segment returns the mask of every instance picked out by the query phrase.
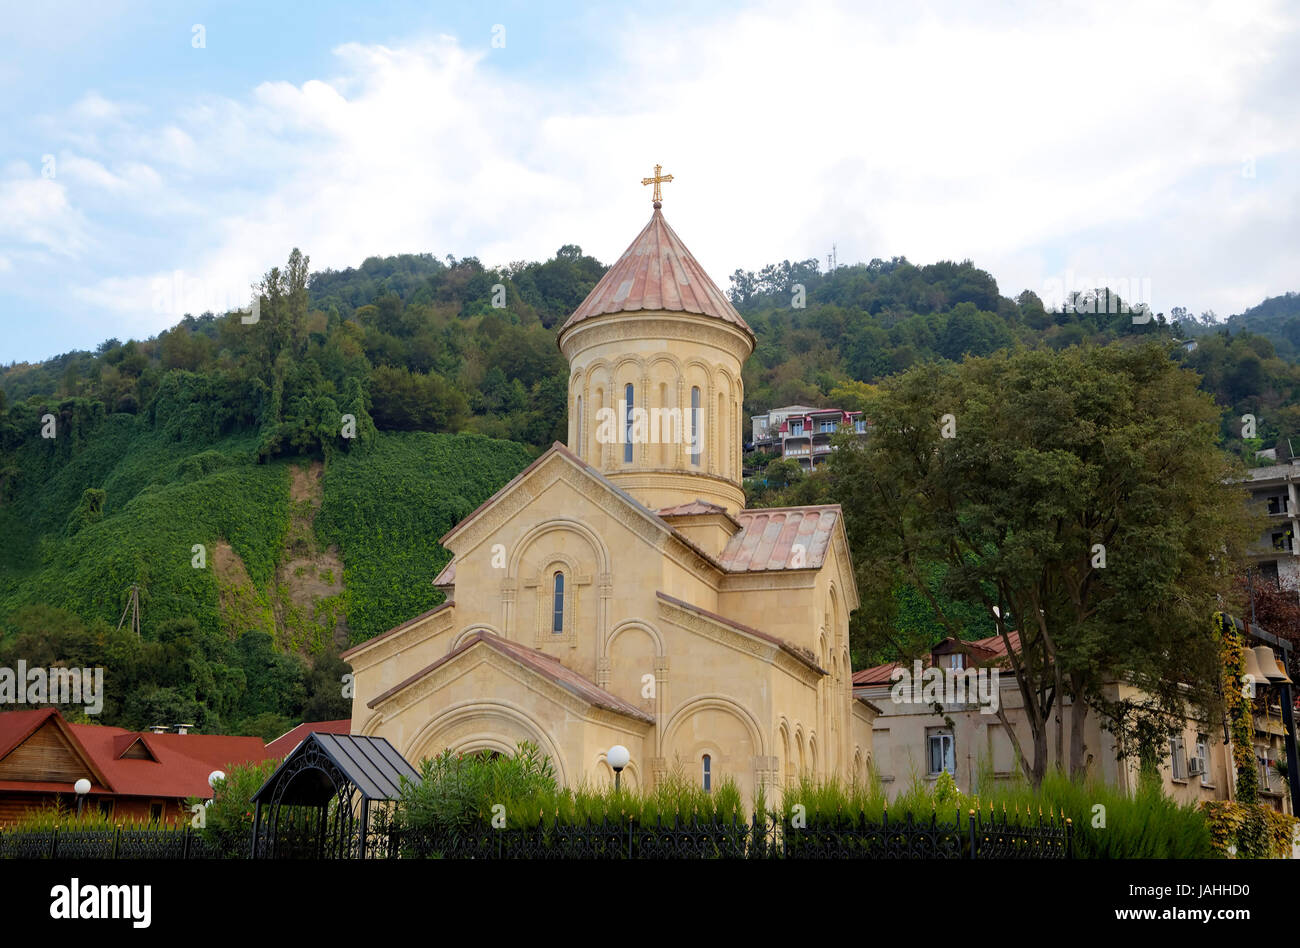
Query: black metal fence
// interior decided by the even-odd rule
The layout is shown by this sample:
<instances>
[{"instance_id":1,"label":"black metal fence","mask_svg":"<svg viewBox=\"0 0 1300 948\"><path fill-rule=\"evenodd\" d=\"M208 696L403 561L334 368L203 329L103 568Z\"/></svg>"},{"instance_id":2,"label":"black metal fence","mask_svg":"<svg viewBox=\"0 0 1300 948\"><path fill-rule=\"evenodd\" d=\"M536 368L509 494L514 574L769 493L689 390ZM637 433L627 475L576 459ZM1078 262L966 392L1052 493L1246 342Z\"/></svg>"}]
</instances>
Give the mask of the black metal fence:
<instances>
[{"instance_id":1,"label":"black metal fence","mask_svg":"<svg viewBox=\"0 0 1300 948\"><path fill-rule=\"evenodd\" d=\"M365 841L365 858L532 859L903 859L1066 859L1072 856L1072 827L1068 819L974 815L963 822L958 812L952 822L940 821L935 813L928 819L892 819L886 814L878 823L861 815L796 825L773 814L728 822L681 820L644 824L633 820L579 824L541 824L529 829L495 829L486 824L434 830L371 830ZM187 825L175 828L96 830L0 830L0 858L33 859L214 859L226 854L248 856L249 844L216 847ZM321 850L294 831L294 844L276 848L282 858L320 858Z\"/></svg>"},{"instance_id":2,"label":"black metal fence","mask_svg":"<svg viewBox=\"0 0 1300 948\"><path fill-rule=\"evenodd\" d=\"M112 830L83 830L61 827L39 830L0 829L0 859L203 859L220 858L217 849L187 823L180 827L144 828L119 827Z\"/></svg>"}]
</instances>

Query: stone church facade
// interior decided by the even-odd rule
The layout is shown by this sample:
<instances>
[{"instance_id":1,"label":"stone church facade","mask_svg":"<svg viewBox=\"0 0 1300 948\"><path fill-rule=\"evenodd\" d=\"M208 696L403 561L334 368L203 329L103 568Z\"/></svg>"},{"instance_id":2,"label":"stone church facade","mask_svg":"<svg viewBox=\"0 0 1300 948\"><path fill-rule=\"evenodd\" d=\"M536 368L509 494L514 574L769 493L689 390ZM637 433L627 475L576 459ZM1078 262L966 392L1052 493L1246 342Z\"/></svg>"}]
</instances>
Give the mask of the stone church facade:
<instances>
[{"instance_id":1,"label":"stone church facade","mask_svg":"<svg viewBox=\"0 0 1300 948\"><path fill-rule=\"evenodd\" d=\"M519 740L534 741L551 758L562 783L598 785L613 780L604 752L619 743L632 754L622 779L633 787L649 787L674 772L710 787L730 777L751 801L760 785L771 793L804 774L817 778L864 779L870 762L875 705L853 694L847 622L858 601L841 511L836 505L746 510L741 482L743 364L754 348L755 335L669 227L657 202L650 222L562 327L557 340L570 365L568 446L553 446L441 539L454 558L433 582L447 594L444 604L344 653L355 671L352 733L385 737L413 763L444 750L512 752Z\"/></svg>"}]
</instances>

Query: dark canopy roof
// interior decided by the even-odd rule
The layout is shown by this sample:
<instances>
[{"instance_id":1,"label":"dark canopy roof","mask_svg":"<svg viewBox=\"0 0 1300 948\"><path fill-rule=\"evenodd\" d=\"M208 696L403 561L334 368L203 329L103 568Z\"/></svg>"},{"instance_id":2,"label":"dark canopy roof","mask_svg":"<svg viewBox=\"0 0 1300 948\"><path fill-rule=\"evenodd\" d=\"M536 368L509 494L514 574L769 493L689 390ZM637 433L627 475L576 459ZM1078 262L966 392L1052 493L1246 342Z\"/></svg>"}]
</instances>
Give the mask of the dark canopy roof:
<instances>
[{"instance_id":1,"label":"dark canopy roof","mask_svg":"<svg viewBox=\"0 0 1300 948\"><path fill-rule=\"evenodd\" d=\"M282 780L292 781L281 794L281 803L288 805L324 805L336 794L335 780L321 768L310 765L309 757L324 758L320 763L331 764L366 800L392 800L400 796L401 776L418 782L419 774L384 738L353 735L312 732L289 755L251 799L256 802L269 798Z\"/></svg>"}]
</instances>

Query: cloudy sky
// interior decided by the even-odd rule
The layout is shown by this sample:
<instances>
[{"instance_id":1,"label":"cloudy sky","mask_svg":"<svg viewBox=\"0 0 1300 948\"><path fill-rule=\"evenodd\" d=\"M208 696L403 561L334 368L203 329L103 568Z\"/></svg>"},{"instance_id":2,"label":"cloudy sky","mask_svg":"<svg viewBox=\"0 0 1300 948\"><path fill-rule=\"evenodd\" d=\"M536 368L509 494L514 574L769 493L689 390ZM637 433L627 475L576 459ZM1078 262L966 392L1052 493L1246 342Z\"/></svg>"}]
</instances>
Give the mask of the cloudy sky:
<instances>
[{"instance_id":1,"label":"cloudy sky","mask_svg":"<svg viewBox=\"0 0 1300 948\"><path fill-rule=\"evenodd\" d=\"M1300 4L1276 2L896 3L641 3L636 5L409 3L42 2L6 10L0 37L0 362L36 360L115 336L145 338L172 324L183 311L239 305L256 279L299 246L316 269L353 267L369 256L410 252L475 256L488 264L547 258L567 242L611 263L651 212L641 180L660 161L676 180L665 187L665 215L722 287L732 270L837 252L841 264L903 254L916 263L969 258L993 274L1005 295L1128 280L1134 297L1165 313L1175 305L1225 316L1300 285Z\"/></svg>"}]
</instances>

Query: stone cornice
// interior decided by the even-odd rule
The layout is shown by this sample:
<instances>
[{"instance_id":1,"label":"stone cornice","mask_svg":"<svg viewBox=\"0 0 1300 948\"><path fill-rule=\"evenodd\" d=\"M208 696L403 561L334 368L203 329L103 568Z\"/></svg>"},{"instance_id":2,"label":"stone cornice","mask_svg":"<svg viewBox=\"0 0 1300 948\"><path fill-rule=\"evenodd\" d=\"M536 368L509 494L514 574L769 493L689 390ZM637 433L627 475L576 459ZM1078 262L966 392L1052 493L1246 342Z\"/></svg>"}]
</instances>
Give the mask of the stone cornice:
<instances>
[{"instance_id":1,"label":"stone cornice","mask_svg":"<svg viewBox=\"0 0 1300 948\"><path fill-rule=\"evenodd\" d=\"M727 353L743 365L753 350L753 342L740 328L708 316L668 311L637 311L593 316L578 323L563 333L558 341L560 349L571 366L576 356L588 348L633 339L675 340L713 347Z\"/></svg>"}]
</instances>

